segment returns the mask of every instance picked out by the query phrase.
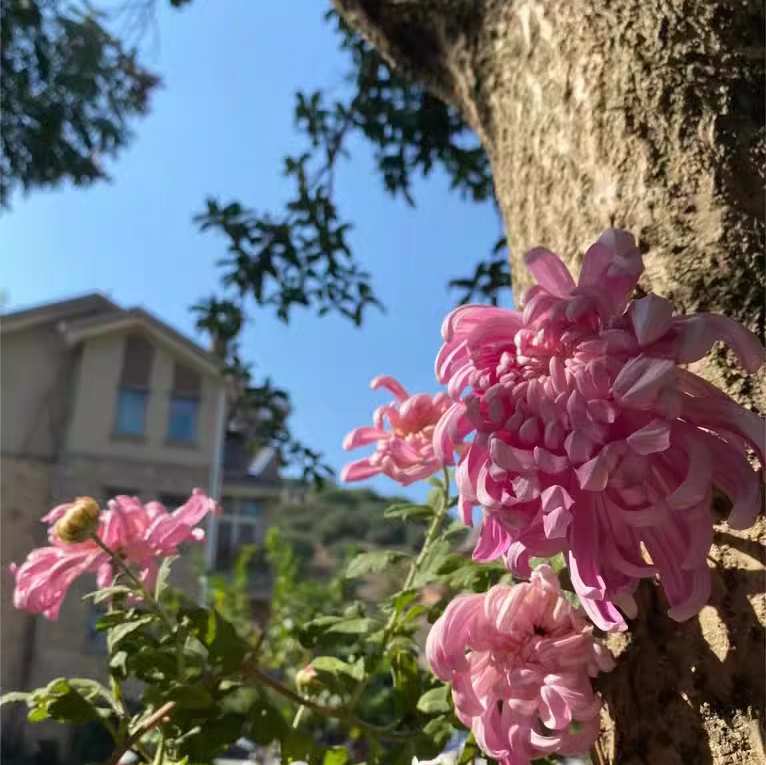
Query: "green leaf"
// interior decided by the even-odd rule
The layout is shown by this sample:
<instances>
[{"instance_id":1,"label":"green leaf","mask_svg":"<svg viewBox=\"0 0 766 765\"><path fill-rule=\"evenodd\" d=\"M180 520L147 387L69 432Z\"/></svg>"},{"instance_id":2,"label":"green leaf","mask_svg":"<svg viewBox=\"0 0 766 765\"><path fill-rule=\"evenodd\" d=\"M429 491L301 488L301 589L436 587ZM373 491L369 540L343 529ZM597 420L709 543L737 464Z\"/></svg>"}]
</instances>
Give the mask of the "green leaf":
<instances>
[{"instance_id":1,"label":"green leaf","mask_svg":"<svg viewBox=\"0 0 766 765\"><path fill-rule=\"evenodd\" d=\"M405 521L427 519L433 516L434 510L432 506L410 503L397 503L387 508L384 512L384 518L391 519L399 518Z\"/></svg>"},{"instance_id":2,"label":"green leaf","mask_svg":"<svg viewBox=\"0 0 766 765\"><path fill-rule=\"evenodd\" d=\"M154 597L159 603L163 592L167 586L167 581L170 574L172 565L179 556L175 555L164 558L159 568L156 581Z\"/></svg>"},{"instance_id":3,"label":"green leaf","mask_svg":"<svg viewBox=\"0 0 766 765\"><path fill-rule=\"evenodd\" d=\"M363 677L363 664L350 664L334 657L320 656L311 660L311 665L317 674L317 678L323 686L340 694L352 691Z\"/></svg>"},{"instance_id":4,"label":"green leaf","mask_svg":"<svg viewBox=\"0 0 766 765\"><path fill-rule=\"evenodd\" d=\"M92 681L69 681L63 678L54 679L46 688L36 690L31 693L27 702L30 709L28 720L36 722L50 718L58 722L64 722L74 724L82 724L99 718L97 708L73 685L78 682L89 695L93 695L93 688L100 689L99 685Z\"/></svg>"},{"instance_id":5,"label":"green leaf","mask_svg":"<svg viewBox=\"0 0 766 765\"><path fill-rule=\"evenodd\" d=\"M550 565L554 572L558 574L564 569L566 568L566 559L563 553L559 553L551 558L530 558L530 565L532 568L536 568L541 565L546 564Z\"/></svg>"},{"instance_id":6,"label":"green leaf","mask_svg":"<svg viewBox=\"0 0 766 765\"><path fill-rule=\"evenodd\" d=\"M449 686L441 686L425 692L419 699L417 703L417 709L426 714L432 715L448 713L451 709L449 698Z\"/></svg>"},{"instance_id":7,"label":"green leaf","mask_svg":"<svg viewBox=\"0 0 766 765\"><path fill-rule=\"evenodd\" d=\"M354 618L340 621L328 629L327 632L341 634L364 634L369 633L380 627L380 623L373 619L364 617L362 618Z\"/></svg>"},{"instance_id":8,"label":"green leaf","mask_svg":"<svg viewBox=\"0 0 766 765\"><path fill-rule=\"evenodd\" d=\"M349 753L345 747L334 747L326 751L321 765L347 765L349 762Z\"/></svg>"},{"instance_id":9,"label":"green leaf","mask_svg":"<svg viewBox=\"0 0 766 765\"><path fill-rule=\"evenodd\" d=\"M31 695L30 693L22 692L9 692L0 696L0 705L7 703L28 702Z\"/></svg>"},{"instance_id":10,"label":"green leaf","mask_svg":"<svg viewBox=\"0 0 766 765\"><path fill-rule=\"evenodd\" d=\"M175 701L179 708L186 709L206 709L212 705L214 700L210 692L205 688L199 685L182 685L172 689L168 695L168 700Z\"/></svg>"},{"instance_id":11,"label":"green leaf","mask_svg":"<svg viewBox=\"0 0 766 765\"><path fill-rule=\"evenodd\" d=\"M281 754L283 763L291 763L297 761L303 761L308 762L312 760L312 756L314 752L314 742L312 736L303 730L289 729L283 733L281 741Z\"/></svg>"},{"instance_id":12,"label":"green leaf","mask_svg":"<svg viewBox=\"0 0 766 765\"><path fill-rule=\"evenodd\" d=\"M197 728L192 735L184 736L181 744L178 749L195 763L202 763L215 762L214 757L220 754L241 736L246 720L244 715L233 713L228 713L218 716L212 716L206 715L203 724Z\"/></svg>"},{"instance_id":13,"label":"green leaf","mask_svg":"<svg viewBox=\"0 0 766 765\"><path fill-rule=\"evenodd\" d=\"M400 625L405 625L412 620L416 619L428 610L428 607L421 605L416 605L407 611L407 613L400 619Z\"/></svg>"},{"instance_id":14,"label":"green leaf","mask_svg":"<svg viewBox=\"0 0 766 765\"><path fill-rule=\"evenodd\" d=\"M288 725L278 710L265 698L261 698L253 706L250 715L252 721L249 734L255 743L261 746L266 746L276 739L281 739L288 729Z\"/></svg>"},{"instance_id":15,"label":"green leaf","mask_svg":"<svg viewBox=\"0 0 766 765\"><path fill-rule=\"evenodd\" d=\"M430 751L426 752L430 757L442 751L452 736L453 730L452 725L447 717L439 717L429 721L424 727L421 735L418 749L422 752L423 739L427 740Z\"/></svg>"},{"instance_id":16,"label":"green leaf","mask_svg":"<svg viewBox=\"0 0 766 765\"><path fill-rule=\"evenodd\" d=\"M114 585L89 593L82 597L83 600L92 599L94 603L99 603L114 597L128 595L132 593L133 589L124 585Z\"/></svg>"},{"instance_id":17,"label":"green leaf","mask_svg":"<svg viewBox=\"0 0 766 765\"><path fill-rule=\"evenodd\" d=\"M458 765L474 765L475 760L482 755L481 751L478 746L472 733L470 733L465 742L458 761Z\"/></svg>"},{"instance_id":18,"label":"green leaf","mask_svg":"<svg viewBox=\"0 0 766 765\"><path fill-rule=\"evenodd\" d=\"M183 609L180 615L182 623L208 652L208 660L213 664L220 667L226 674L232 672L240 666L245 653L246 646L231 623L222 617L216 610L204 608Z\"/></svg>"},{"instance_id":19,"label":"green leaf","mask_svg":"<svg viewBox=\"0 0 766 765\"><path fill-rule=\"evenodd\" d=\"M346 572L346 578L353 578L373 573L379 573L383 571L393 564L408 556L402 552L382 550L362 553L353 558L347 567Z\"/></svg>"},{"instance_id":20,"label":"green leaf","mask_svg":"<svg viewBox=\"0 0 766 765\"><path fill-rule=\"evenodd\" d=\"M406 606L410 604L417 596L418 592L411 590L407 590L397 594L393 599L392 604L396 615L398 616Z\"/></svg>"},{"instance_id":21,"label":"green leaf","mask_svg":"<svg viewBox=\"0 0 766 765\"><path fill-rule=\"evenodd\" d=\"M394 653L391 660L391 671L396 692L395 700L397 708L397 712L400 717L405 717L416 707L421 691L420 673L417 656L408 650L401 650Z\"/></svg>"},{"instance_id":22,"label":"green leaf","mask_svg":"<svg viewBox=\"0 0 766 765\"><path fill-rule=\"evenodd\" d=\"M153 621L153 615L147 614L133 621L123 622L116 625L108 629L108 636L110 652L113 652L120 642L143 626Z\"/></svg>"}]
</instances>

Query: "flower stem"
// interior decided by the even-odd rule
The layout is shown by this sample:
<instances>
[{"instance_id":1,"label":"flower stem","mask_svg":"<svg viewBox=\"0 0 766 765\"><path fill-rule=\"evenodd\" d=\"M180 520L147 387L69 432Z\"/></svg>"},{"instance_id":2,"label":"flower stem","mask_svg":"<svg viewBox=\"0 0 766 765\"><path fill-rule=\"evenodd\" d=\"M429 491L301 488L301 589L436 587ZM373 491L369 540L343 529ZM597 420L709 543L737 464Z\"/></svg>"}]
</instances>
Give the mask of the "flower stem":
<instances>
[{"instance_id":1,"label":"flower stem","mask_svg":"<svg viewBox=\"0 0 766 765\"><path fill-rule=\"evenodd\" d=\"M141 580L118 554L102 541L97 534L93 533L90 538L103 550L108 554L116 567L131 580L141 593L143 599L151 610L155 612L162 622L168 633L173 639L175 644L178 676L182 679L184 664L183 648L176 630L164 610L156 599L149 591Z\"/></svg>"},{"instance_id":2,"label":"flower stem","mask_svg":"<svg viewBox=\"0 0 766 765\"><path fill-rule=\"evenodd\" d=\"M292 728L296 730L299 726L307 707L303 704L301 704L297 711L292 723Z\"/></svg>"},{"instance_id":3,"label":"flower stem","mask_svg":"<svg viewBox=\"0 0 766 765\"><path fill-rule=\"evenodd\" d=\"M323 706L299 694L269 675L256 665L247 665L243 670L244 675L259 684L267 686L289 700L319 715L336 719L344 722L350 727L356 727L366 731L377 738L393 740L407 740L417 735L418 731L393 731L386 728L369 723L350 714L347 708L339 708Z\"/></svg>"},{"instance_id":4,"label":"flower stem","mask_svg":"<svg viewBox=\"0 0 766 765\"><path fill-rule=\"evenodd\" d=\"M107 765L118 765L124 754L133 748L137 748L142 737L162 721L171 711L175 706L175 702L168 702L158 709L153 714L137 727L124 744L116 749L108 761ZM164 737L162 737L159 751L162 751L162 756L164 759ZM162 763L162 759L157 760L155 755L154 762Z\"/></svg>"},{"instance_id":5,"label":"flower stem","mask_svg":"<svg viewBox=\"0 0 766 765\"><path fill-rule=\"evenodd\" d=\"M444 486L443 497L443 503L436 512L427 531L423 545L418 555L411 564L400 593L409 589L413 583L441 530L443 522L448 513L450 496L449 498L450 479L448 469L444 466L443 471ZM394 609L385 626L381 642L381 647L374 656L371 670L366 676L356 687L348 705L349 712L355 708L379 665L382 658L383 648L387 646L397 627L400 614Z\"/></svg>"}]
</instances>

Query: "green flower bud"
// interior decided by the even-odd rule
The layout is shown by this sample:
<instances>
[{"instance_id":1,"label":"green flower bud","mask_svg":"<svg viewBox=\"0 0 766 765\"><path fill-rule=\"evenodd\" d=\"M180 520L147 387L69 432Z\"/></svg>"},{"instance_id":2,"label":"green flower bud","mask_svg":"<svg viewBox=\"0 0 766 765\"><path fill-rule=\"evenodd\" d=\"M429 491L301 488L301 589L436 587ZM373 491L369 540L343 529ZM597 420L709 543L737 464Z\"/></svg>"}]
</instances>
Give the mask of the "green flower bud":
<instances>
[{"instance_id":1,"label":"green flower bud","mask_svg":"<svg viewBox=\"0 0 766 765\"><path fill-rule=\"evenodd\" d=\"M318 678L316 670L309 663L305 668L297 672L295 676L295 683L297 688L300 692L310 696L316 694L322 689L322 685Z\"/></svg>"}]
</instances>

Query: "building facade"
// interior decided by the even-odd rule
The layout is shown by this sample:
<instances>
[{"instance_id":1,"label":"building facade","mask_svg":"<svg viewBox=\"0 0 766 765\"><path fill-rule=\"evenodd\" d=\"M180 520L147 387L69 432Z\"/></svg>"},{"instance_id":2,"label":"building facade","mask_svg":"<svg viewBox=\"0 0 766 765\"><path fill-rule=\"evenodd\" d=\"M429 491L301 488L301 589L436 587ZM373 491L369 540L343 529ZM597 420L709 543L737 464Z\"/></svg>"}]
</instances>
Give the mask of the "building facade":
<instances>
[{"instance_id":1,"label":"building facade","mask_svg":"<svg viewBox=\"0 0 766 765\"><path fill-rule=\"evenodd\" d=\"M96 294L5 315L0 320L0 499L2 542L0 681L3 692L36 688L59 676L99 677L103 671L103 638L92 628L98 614L87 612L80 599L95 582L77 581L54 623L12 608L13 578L6 569L11 562L21 563L31 548L45 544L46 526L39 521L50 507L77 496L90 495L102 502L120 493L158 499L171 508L180 505L196 486L223 500L224 512L210 527L204 553L205 569L227 571L242 544L260 542L265 530L269 508L279 501L283 491L274 454L262 453L253 463L245 451L237 449L236 433L226 439L226 383L217 358L143 309L122 309L103 296ZM43 724L23 725L23 714L3 709L3 737L48 739L65 759L68 743L64 729ZM198 580L188 555L174 566L174 577L187 593L199 593ZM265 612L270 595L270 581L265 570L254 582L253 597L263 600Z\"/></svg>"}]
</instances>

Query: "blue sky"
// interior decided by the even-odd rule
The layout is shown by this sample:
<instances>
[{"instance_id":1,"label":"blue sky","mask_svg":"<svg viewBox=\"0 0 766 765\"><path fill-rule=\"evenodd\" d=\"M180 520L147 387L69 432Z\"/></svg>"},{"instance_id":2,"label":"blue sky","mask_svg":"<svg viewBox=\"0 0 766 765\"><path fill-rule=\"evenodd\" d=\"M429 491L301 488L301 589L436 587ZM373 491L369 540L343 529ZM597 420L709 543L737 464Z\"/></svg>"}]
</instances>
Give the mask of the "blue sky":
<instances>
[{"instance_id":1,"label":"blue sky","mask_svg":"<svg viewBox=\"0 0 766 765\"><path fill-rule=\"evenodd\" d=\"M301 150L302 142L292 123L295 90L339 86L348 66L320 4L196 0L179 12L159 3L156 29L143 37L143 62L162 76L163 89L155 95L149 116L134 124L135 140L109 167L114 181L81 189L66 187L12 199L12 212L0 215L0 250L6 311L99 289L124 307L140 305L195 338L189 306L218 290L217 260L224 255L225 243L213 234L199 234L191 219L210 195L278 213L289 189L281 174L283 156ZM449 191L445 177L435 174L415 186L416 209L385 195L365 145L358 143L336 178L337 198L342 215L355 224L349 239L358 259L372 275L374 288L387 307L386 314L370 311L361 330L343 318L296 310L287 326L257 308L250 314L243 344L244 356L291 393L294 409L291 424L297 438L322 451L337 470L350 458L341 448L342 436L355 426L368 423L373 408L387 400L385 392L368 390L369 379L380 373L393 374L412 392L436 390L432 364L440 343L439 327L457 297L445 288L449 278L468 275L494 244L501 230L493 206L468 203ZM385 478L368 482L381 493L423 495L418 487L405 491Z\"/></svg>"}]
</instances>

